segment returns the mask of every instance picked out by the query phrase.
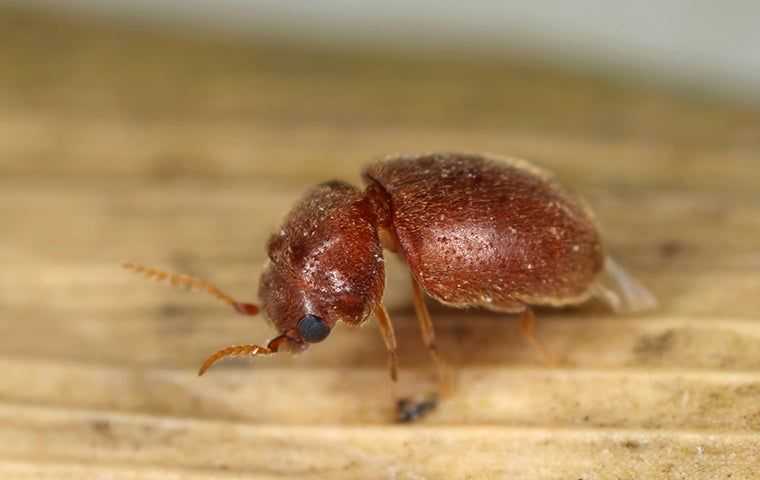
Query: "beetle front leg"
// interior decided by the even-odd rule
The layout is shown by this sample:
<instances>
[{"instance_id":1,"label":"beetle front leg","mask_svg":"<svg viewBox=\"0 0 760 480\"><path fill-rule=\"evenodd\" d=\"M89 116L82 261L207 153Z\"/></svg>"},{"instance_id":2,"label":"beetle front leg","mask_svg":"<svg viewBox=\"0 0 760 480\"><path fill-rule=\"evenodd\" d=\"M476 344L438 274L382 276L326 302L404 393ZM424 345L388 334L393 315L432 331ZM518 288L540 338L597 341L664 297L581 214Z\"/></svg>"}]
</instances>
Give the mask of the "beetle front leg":
<instances>
[{"instance_id":1,"label":"beetle front leg","mask_svg":"<svg viewBox=\"0 0 760 480\"><path fill-rule=\"evenodd\" d=\"M395 390L398 378L398 368L397 343L393 326L387 311L383 304L379 303L375 310L375 314L388 354L389 373Z\"/></svg>"}]
</instances>

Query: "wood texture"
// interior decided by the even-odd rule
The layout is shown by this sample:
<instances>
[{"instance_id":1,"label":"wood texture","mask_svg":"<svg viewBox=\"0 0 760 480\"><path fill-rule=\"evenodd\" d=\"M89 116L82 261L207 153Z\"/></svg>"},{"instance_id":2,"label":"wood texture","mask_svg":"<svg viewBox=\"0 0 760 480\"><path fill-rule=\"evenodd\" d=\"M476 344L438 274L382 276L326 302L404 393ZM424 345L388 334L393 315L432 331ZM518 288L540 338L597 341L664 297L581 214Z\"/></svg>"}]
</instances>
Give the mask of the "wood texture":
<instances>
[{"instance_id":1,"label":"wood texture","mask_svg":"<svg viewBox=\"0 0 760 480\"><path fill-rule=\"evenodd\" d=\"M1 7L0 18L0 310L0 478L152 478L585 479L756 478L760 465L760 157L760 110L630 85L624 81L557 72L519 60L496 62L310 48L257 40L220 40L198 34L160 34L89 19L59 18ZM262 318L242 318L210 299L146 283L118 268L121 260L131 259L205 277L244 300L254 298L267 237L298 196L312 184L332 177L356 182L362 165L385 154L449 149L523 155L551 169L595 207L614 255L658 295L662 307L651 315L615 317L598 305L563 311L540 311L539 336L562 361L558 368L547 369L519 336L517 321L481 311L432 310L442 354L457 368L459 389L441 408L417 426L393 426L384 347L375 326L338 330L306 354L227 362L199 380L194 372L206 354L230 343L263 342L273 334ZM414 320L407 274L399 263L389 259L387 299L399 336L402 391L413 393L431 389L432 371Z\"/></svg>"}]
</instances>

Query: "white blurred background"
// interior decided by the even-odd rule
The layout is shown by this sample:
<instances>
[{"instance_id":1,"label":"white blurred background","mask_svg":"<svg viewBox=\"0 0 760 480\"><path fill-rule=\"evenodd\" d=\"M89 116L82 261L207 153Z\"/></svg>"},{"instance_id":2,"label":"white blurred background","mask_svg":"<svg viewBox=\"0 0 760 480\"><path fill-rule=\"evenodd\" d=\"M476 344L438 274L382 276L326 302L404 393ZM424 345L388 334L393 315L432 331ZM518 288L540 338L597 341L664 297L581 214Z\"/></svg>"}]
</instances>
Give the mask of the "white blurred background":
<instances>
[{"instance_id":1,"label":"white blurred background","mask_svg":"<svg viewBox=\"0 0 760 480\"><path fill-rule=\"evenodd\" d=\"M540 0L488 0L454 1L394 0L376 1L342 0L4 0L10 3L29 4L110 15L134 22L152 22L177 27L190 24L237 34L252 33L305 38L313 42L434 50L466 55L520 54L538 58L541 62L581 69L589 69L687 89L707 90L745 100L760 101L760 2L749 0L661 0L657 2L636 2L617 0L578 0L571 2Z\"/></svg>"}]
</instances>

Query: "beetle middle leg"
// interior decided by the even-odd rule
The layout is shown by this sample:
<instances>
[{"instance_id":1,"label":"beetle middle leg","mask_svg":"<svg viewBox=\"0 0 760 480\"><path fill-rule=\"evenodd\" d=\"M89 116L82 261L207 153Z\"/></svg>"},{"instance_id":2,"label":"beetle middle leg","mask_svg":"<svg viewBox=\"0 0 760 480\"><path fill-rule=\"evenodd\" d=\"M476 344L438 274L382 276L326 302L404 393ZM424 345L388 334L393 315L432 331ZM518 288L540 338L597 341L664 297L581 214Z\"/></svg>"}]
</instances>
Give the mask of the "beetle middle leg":
<instances>
[{"instance_id":1,"label":"beetle middle leg","mask_svg":"<svg viewBox=\"0 0 760 480\"><path fill-rule=\"evenodd\" d=\"M553 366L557 364L556 358L548 350L538 338L535 331L536 325L536 318L534 312L529 306L525 306L524 309L520 313L520 331L523 336L534 349L538 351L543 358L544 363L548 366Z\"/></svg>"},{"instance_id":2,"label":"beetle middle leg","mask_svg":"<svg viewBox=\"0 0 760 480\"><path fill-rule=\"evenodd\" d=\"M451 381L448 368L446 364L439 355L436 344L434 327L425 301L424 294L419 284L412 274L411 278L413 291L414 305L417 318L419 322L423 341L435 366L436 371L436 375L441 393L448 393L451 389Z\"/></svg>"}]
</instances>

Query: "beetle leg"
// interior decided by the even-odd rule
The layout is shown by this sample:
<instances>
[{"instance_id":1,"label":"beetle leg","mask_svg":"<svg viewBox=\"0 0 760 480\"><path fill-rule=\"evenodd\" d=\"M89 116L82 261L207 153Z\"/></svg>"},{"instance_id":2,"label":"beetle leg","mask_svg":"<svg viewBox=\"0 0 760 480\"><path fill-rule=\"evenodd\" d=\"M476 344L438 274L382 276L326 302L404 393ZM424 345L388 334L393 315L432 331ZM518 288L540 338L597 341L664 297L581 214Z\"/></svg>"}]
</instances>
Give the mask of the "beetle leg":
<instances>
[{"instance_id":1,"label":"beetle leg","mask_svg":"<svg viewBox=\"0 0 760 480\"><path fill-rule=\"evenodd\" d=\"M413 275L411 277L413 292L414 305L417 318L419 322L423 341L435 366L437 379L442 393L450 392L451 388L447 365L442 359L438 352L435 337L435 332L429 311L425 302L424 293Z\"/></svg>"},{"instance_id":2,"label":"beetle leg","mask_svg":"<svg viewBox=\"0 0 760 480\"><path fill-rule=\"evenodd\" d=\"M375 315L388 352L389 370L391 379L395 385L398 379L398 368L397 347L397 343L393 326L385 306L381 303L379 303L375 309Z\"/></svg>"},{"instance_id":3,"label":"beetle leg","mask_svg":"<svg viewBox=\"0 0 760 480\"><path fill-rule=\"evenodd\" d=\"M219 300L231 306L238 312L247 315L253 315L257 314L259 310L258 306L250 303L239 302L222 291L210 282L185 275L167 272L162 270L130 262L126 262L122 264L123 268L134 272L143 274L146 278L160 282L168 282L171 286L178 287L184 287L192 290L205 291Z\"/></svg>"},{"instance_id":4,"label":"beetle leg","mask_svg":"<svg viewBox=\"0 0 760 480\"><path fill-rule=\"evenodd\" d=\"M375 314L389 355L389 369L392 382L392 396L396 405L396 420L403 423L412 422L421 418L437 407L438 399L436 395L428 396L421 399L399 398L397 391L398 369L397 348L397 344L393 326L387 311L383 304L379 303L375 310Z\"/></svg>"},{"instance_id":5,"label":"beetle leg","mask_svg":"<svg viewBox=\"0 0 760 480\"><path fill-rule=\"evenodd\" d=\"M547 366L555 366L557 362L556 358L548 351L541 341L537 338L535 330L536 326L536 318L533 310L526 305L524 309L520 314L520 331L523 336L533 348L539 352Z\"/></svg>"}]
</instances>

